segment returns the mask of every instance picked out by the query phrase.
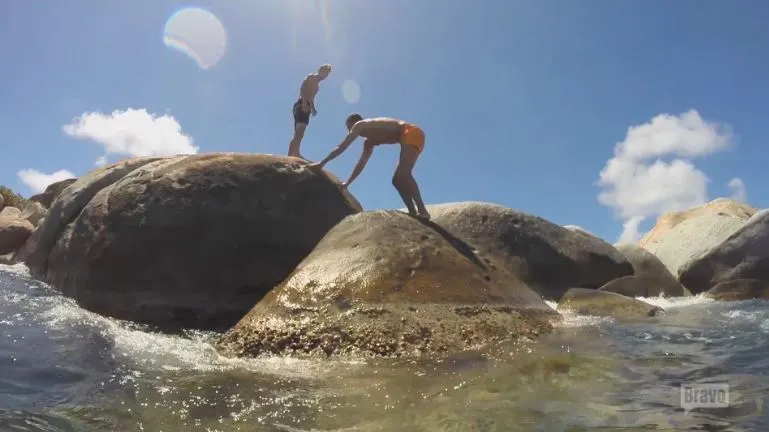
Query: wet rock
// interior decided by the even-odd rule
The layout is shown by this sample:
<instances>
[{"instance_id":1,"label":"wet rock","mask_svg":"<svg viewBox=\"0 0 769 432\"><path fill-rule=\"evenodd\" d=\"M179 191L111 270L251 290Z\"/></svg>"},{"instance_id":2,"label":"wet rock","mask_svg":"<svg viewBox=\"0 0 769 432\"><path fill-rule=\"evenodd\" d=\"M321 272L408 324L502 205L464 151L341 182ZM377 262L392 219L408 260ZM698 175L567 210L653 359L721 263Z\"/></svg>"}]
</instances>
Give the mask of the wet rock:
<instances>
[{"instance_id":1,"label":"wet rock","mask_svg":"<svg viewBox=\"0 0 769 432\"><path fill-rule=\"evenodd\" d=\"M265 293L288 275L332 226L343 218L360 210L358 202L341 190L335 179L307 168L306 163L296 158L256 154L210 153L135 161L92 173L90 181L82 178L66 188L55 202L41 229L46 231L38 246L44 259L46 280L55 288L87 309L107 316L151 324L164 329L191 328L225 330L239 320ZM42 240L47 244L54 243L46 250L40 247Z\"/></svg>"},{"instance_id":2,"label":"wet rock","mask_svg":"<svg viewBox=\"0 0 769 432\"><path fill-rule=\"evenodd\" d=\"M607 290L630 296L656 297L662 295L669 297L692 295L655 255L641 247L633 244L622 244L615 247L622 255L626 257L633 267L636 282L629 281L627 277L619 279L615 286L621 291Z\"/></svg>"},{"instance_id":3,"label":"wet rock","mask_svg":"<svg viewBox=\"0 0 769 432\"><path fill-rule=\"evenodd\" d=\"M737 301L755 299L769 299L769 281L765 281L753 279L737 279L719 283L712 288L705 292L705 296L716 300L727 301Z\"/></svg>"},{"instance_id":4,"label":"wet rock","mask_svg":"<svg viewBox=\"0 0 769 432\"><path fill-rule=\"evenodd\" d=\"M53 202L60 194L64 189L76 181L76 178L70 178L53 183L48 186L43 193L37 194L29 198L29 201L37 202L47 209L51 206Z\"/></svg>"},{"instance_id":5,"label":"wet rock","mask_svg":"<svg viewBox=\"0 0 769 432\"><path fill-rule=\"evenodd\" d=\"M465 243L434 223L420 220L395 210L366 212L347 217L334 227L286 279L266 295L248 314L221 338L217 345L219 351L226 356L253 357L265 354L338 356L345 355L380 356L416 356L458 352L498 340L525 337L533 338L551 329L551 322L560 318L537 294L491 257L474 251Z\"/></svg>"},{"instance_id":6,"label":"wet rock","mask_svg":"<svg viewBox=\"0 0 769 432\"><path fill-rule=\"evenodd\" d=\"M662 312L662 309L646 302L609 291L580 288L571 288L564 294L557 307L558 312L570 311L582 315L587 315L618 318L619 319L655 316Z\"/></svg>"},{"instance_id":7,"label":"wet rock","mask_svg":"<svg viewBox=\"0 0 769 432\"><path fill-rule=\"evenodd\" d=\"M755 214L741 227L716 246L684 265L679 272L679 280L694 293L705 292L719 283L741 279L754 279L762 281L769 281L769 208Z\"/></svg>"},{"instance_id":8,"label":"wet rock","mask_svg":"<svg viewBox=\"0 0 769 432\"><path fill-rule=\"evenodd\" d=\"M654 243L659 242L671 230L681 223L690 219L705 215L719 215L745 221L751 217L757 210L744 203L728 198L718 198L703 205L694 207L684 211L676 212L669 212L664 214L658 218L654 227L640 240L638 244L643 247L647 247Z\"/></svg>"},{"instance_id":9,"label":"wet rock","mask_svg":"<svg viewBox=\"0 0 769 432\"><path fill-rule=\"evenodd\" d=\"M483 253L494 258L528 285L547 299L558 300L567 289L574 286L597 288L614 279L633 274L633 266L612 245L594 236L570 230L539 217L519 212L499 205L477 202L463 202L428 206L432 220Z\"/></svg>"},{"instance_id":10,"label":"wet rock","mask_svg":"<svg viewBox=\"0 0 769 432\"><path fill-rule=\"evenodd\" d=\"M686 220L677 225L658 241L644 246L647 250L655 255L668 269L674 275L680 278L679 271L682 266L691 260L696 258L719 244L733 233L742 227L746 222L742 219L729 216L710 214L704 214L699 216Z\"/></svg>"}]
</instances>

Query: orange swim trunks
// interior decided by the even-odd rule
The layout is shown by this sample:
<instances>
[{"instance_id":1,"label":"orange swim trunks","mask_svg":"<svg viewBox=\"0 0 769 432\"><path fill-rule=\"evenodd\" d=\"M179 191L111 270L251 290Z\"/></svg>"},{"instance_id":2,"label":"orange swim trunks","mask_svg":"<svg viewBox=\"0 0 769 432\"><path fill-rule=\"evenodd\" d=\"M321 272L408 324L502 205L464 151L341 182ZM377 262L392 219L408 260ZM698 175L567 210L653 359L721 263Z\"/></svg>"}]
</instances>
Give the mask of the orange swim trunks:
<instances>
[{"instance_id":1,"label":"orange swim trunks","mask_svg":"<svg viewBox=\"0 0 769 432\"><path fill-rule=\"evenodd\" d=\"M415 147L420 154L422 152L425 144L425 134L423 130L419 127L413 124L407 123L403 127L400 141L402 145L403 144L408 145Z\"/></svg>"}]
</instances>

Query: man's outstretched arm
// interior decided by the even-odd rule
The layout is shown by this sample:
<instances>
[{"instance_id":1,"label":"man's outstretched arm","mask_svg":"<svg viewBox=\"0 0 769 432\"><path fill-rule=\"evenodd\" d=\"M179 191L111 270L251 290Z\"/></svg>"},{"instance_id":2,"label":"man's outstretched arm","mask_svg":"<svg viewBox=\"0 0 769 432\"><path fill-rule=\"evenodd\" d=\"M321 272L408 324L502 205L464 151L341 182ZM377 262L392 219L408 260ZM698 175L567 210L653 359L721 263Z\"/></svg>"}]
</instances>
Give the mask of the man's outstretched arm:
<instances>
[{"instance_id":1,"label":"man's outstretched arm","mask_svg":"<svg viewBox=\"0 0 769 432\"><path fill-rule=\"evenodd\" d=\"M345 187L349 187L350 184L358 177L365 167L373 151L374 145L369 139L364 142L364 147L361 155L359 160L353 170L349 178L343 185Z\"/></svg>"},{"instance_id":2,"label":"man's outstretched arm","mask_svg":"<svg viewBox=\"0 0 769 432\"><path fill-rule=\"evenodd\" d=\"M313 166L321 167L321 168L344 152L355 140L359 135L358 129L354 126L345 138L337 147L333 149L327 157L317 164L313 164Z\"/></svg>"}]
</instances>

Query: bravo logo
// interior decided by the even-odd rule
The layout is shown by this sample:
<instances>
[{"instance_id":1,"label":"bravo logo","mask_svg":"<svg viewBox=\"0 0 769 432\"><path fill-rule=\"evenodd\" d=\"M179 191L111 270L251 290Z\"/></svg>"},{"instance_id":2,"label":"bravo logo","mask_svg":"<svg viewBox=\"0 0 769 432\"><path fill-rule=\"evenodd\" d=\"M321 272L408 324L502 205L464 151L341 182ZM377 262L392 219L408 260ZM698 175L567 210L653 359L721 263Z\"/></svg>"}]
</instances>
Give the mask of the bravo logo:
<instances>
[{"instance_id":1,"label":"bravo logo","mask_svg":"<svg viewBox=\"0 0 769 432\"><path fill-rule=\"evenodd\" d=\"M680 390L680 403L686 414L691 410L697 408L723 408L729 406L729 388L728 384L722 383L710 383L706 384L682 384Z\"/></svg>"}]
</instances>

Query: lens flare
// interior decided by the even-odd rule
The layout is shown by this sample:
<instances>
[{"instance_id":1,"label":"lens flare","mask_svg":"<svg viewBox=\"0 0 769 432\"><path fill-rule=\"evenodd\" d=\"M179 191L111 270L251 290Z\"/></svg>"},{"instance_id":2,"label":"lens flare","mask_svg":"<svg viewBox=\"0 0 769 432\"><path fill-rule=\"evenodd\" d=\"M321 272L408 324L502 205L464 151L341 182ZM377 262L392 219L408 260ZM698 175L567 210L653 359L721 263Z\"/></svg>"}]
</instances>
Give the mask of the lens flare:
<instances>
[{"instance_id":1,"label":"lens flare","mask_svg":"<svg viewBox=\"0 0 769 432\"><path fill-rule=\"evenodd\" d=\"M355 80L351 80L347 79L342 85L342 93L344 100L348 103L353 104L358 102L361 96L361 92L359 84Z\"/></svg>"},{"instance_id":2,"label":"lens flare","mask_svg":"<svg viewBox=\"0 0 769 432\"><path fill-rule=\"evenodd\" d=\"M227 38L224 26L217 17L205 9L193 7L178 10L170 16L164 27L163 40L165 45L186 55L194 61L201 69L210 69L219 62L226 52Z\"/></svg>"}]
</instances>

